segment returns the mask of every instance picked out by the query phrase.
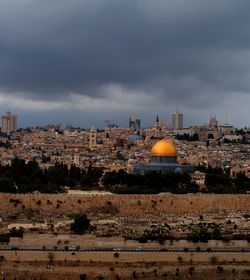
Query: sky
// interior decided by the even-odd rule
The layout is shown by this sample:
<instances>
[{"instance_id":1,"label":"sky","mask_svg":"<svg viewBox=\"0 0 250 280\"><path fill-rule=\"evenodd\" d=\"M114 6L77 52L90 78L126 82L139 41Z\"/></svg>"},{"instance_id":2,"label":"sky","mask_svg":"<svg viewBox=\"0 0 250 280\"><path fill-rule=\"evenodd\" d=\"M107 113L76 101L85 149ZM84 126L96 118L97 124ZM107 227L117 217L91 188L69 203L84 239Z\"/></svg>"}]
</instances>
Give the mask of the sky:
<instances>
[{"instance_id":1,"label":"sky","mask_svg":"<svg viewBox=\"0 0 250 280\"><path fill-rule=\"evenodd\" d=\"M208 123L211 114L216 116L220 123L228 122L238 127L249 126L250 84L250 1L245 0L85 0L0 0L0 114L8 110L18 115L18 126L22 127L54 123L71 124L75 126L86 127L95 126L100 128L105 127L105 119L122 126L128 126L129 115L135 115L141 119L144 127L154 125L156 114L161 119L170 122L171 114L178 108L184 115L185 126Z\"/></svg>"}]
</instances>

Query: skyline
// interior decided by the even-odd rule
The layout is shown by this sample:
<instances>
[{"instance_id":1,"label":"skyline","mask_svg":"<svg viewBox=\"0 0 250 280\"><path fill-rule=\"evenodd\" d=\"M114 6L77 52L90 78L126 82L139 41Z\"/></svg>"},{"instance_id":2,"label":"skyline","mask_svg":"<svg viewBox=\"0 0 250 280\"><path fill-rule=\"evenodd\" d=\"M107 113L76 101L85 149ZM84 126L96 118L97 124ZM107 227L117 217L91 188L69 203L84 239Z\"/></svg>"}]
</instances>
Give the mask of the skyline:
<instances>
[{"instance_id":1,"label":"skyline","mask_svg":"<svg viewBox=\"0 0 250 280\"><path fill-rule=\"evenodd\" d=\"M134 114L143 120L143 126L149 126L158 114L161 119L167 119L170 123L170 117L178 104L184 116L184 126L207 123L211 112L217 116L221 123L227 122L239 127L250 126L248 107L250 103L250 36L249 32L250 20L248 14L250 2L242 0L203 1L191 0L187 3L183 0L143 0L120 2L113 0L94 1L84 0L68 1L12 0L14 1L1 0L0 5L0 110L3 114L8 108L19 116L19 126L23 127L51 123L70 123L75 126L88 127L92 126L105 127L105 119L111 119L118 124L127 126L129 116Z\"/></svg>"},{"instance_id":2,"label":"skyline","mask_svg":"<svg viewBox=\"0 0 250 280\"><path fill-rule=\"evenodd\" d=\"M173 126L173 115L177 113L182 115L182 120L180 124L182 128L180 129L186 129L197 126L197 127L202 126L208 126L214 118L217 122L218 120L218 125L228 125L232 126L237 129L246 128L250 129L250 126L235 126L231 123L222 121L218 119L216 115L212 115L212 112L210 112L210 117L207 121L203 123L189 124L185 121L185 115L180 111L175 111L167 118L162 118L157 115L153 116L149 123L145 124L144 120L137 115L127 116L127 119L124 119L119 122L109 119L105 119L104 122L100 122L100 126L97 126L93 123L86 126L80 125L75 125L74 123L58 121L59 122L52 122L44 123L43 119L40 120L40 122L33 125L22 126L17 123L17 128L24 129L30 127L30 128L47 126L52 125L56 126L60 125L63 129L70 126L73 128L89 129L92 127L99 129L104 129L108 127L108 125L112 125L123 128L130 128L130 119L134 117L139 120L140 124L140 129L151 128L156 126L157 119L160 124L164 125L168 128L174 129ZM9 113L19 120L20 116L8 110L3 114L2 113L1 118L6 117ZM21 119L22 121L22 116Z\"/></svg>"}]
</instances>

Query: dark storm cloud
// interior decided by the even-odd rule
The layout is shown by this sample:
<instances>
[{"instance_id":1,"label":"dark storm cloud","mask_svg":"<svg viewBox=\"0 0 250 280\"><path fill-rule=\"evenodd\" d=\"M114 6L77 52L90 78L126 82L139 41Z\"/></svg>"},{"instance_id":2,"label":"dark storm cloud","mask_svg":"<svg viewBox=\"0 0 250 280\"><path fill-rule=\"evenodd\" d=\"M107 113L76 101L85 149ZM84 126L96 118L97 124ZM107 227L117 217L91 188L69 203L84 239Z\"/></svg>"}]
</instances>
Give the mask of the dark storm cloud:
<instances>
[{"instance_id":1,"label":"dark storm cloud","mask_svg":"<svg viewBox=\"0 0 250 280\"><path fill-rule=\"evenodd\" d=\"M154 95L160 99L182 104L188 108L213 104L236 92L249 92L250 84L250 31L250 1L244 0L142 0L26 0L0 0L0 90L8 94L28 96L29 98L43 100L59 100L68 98L70 91L95 98L105 98L108 93L102 87L106 85L116 84L126 88L127 92L140 91L149 96Z\"/></svg>"}]
</instances>

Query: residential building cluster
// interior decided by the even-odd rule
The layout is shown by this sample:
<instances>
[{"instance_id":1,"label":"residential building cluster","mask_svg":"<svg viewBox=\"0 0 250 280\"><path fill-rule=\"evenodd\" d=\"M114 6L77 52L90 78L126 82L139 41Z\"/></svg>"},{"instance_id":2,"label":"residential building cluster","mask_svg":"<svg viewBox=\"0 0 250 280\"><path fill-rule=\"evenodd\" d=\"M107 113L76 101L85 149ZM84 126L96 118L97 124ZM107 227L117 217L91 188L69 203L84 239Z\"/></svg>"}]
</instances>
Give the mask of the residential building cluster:
<instances>
[{"instance_id":1,"label":"residential building cluster","mask_svg":"<svg viewBox=\"0 0 250 280\"><path fill-rule=\"evenodd\" d=\"M125 128L109 125L105 130L98 130L94 127L85 130L81 129L67 128L63 130L56 126L51 125L27 129L22 129L16 130L16 116L9 113L2 117L3 122L12 119L13 124L7 133L2 135L0 139L0 161L2 165L10 164L13 157L18 157L28 161L35 159L43 169L53 165L57 162L63 163L69 166L73 164L81 168L86 168L90 165L104 168L104 172L109 171L124 169L128 172L133 172L134 165L139 164L149 164L151 156L151 148L155 143L161 139L169 140L175 145L178 156L178 164L185 165L189 164L194 166L201 165L217 167L230 168L233 177L239 172L243 172L250 177L250 146L247 144L250 138L250 132L246 128L241 135L230 125L220 125L214 116L207 125L182 128L183 115L179 113L174 113L174 118L177 128L169 127L157 117L154 126L144 129L140 128L140 121L135 115L129 118L130 128ZM185 139L186 135L191 136L196 135L195 142L190 139ZM181 141L180 136L185 136Z\"/></svg>"}]
</instances>

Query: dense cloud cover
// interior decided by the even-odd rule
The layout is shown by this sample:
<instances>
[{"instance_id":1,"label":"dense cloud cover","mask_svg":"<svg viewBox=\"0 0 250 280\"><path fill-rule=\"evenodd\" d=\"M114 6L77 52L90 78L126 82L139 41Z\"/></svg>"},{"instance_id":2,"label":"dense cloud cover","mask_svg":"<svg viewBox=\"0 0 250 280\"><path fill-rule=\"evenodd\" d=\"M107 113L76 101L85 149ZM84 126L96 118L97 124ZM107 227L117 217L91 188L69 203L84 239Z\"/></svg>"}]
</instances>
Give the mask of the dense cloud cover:
<instances>
[{"instance_id":1,"label":"dense cloud cover","mask_svg":"<svg viewBox=\"0 0 250 280\"><path fill-rule=\"evenodd\" d=\"M188 124L207 121L211 110L224 122L226 107L228 120L235 124L249 125L248 106L250 99L250 1L244 0L125 0L0 0L0 110L10 109L18 113L24 125L30 124L62 121L84 126L96 125L101 126L108 117L114 119L119 123L126 123L129 114L136 114L144 120L144 125L152 124L157 113L165 120L178 105L184 113Z\"/></svg>"}]
</instances>

